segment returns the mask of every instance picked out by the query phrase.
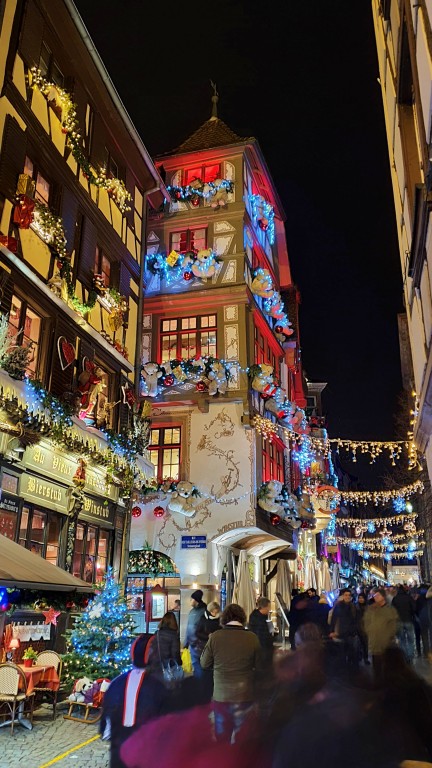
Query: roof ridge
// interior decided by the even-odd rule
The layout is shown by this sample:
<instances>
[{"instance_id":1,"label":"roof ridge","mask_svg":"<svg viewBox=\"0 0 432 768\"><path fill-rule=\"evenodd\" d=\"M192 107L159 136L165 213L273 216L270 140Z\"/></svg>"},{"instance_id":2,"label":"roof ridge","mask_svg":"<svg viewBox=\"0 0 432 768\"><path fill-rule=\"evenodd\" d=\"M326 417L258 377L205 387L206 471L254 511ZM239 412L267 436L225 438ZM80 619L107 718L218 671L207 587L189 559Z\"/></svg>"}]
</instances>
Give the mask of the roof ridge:
<instances>
[{"instance_id":1,"label":"roof ridge","mask_svg":"<svg viewBox=\"0 0 432 768\"><path fill-rule=\"evenodd\" d=\"M237 134L222 120L218 117L212 116L200 126L174 150L173 154L180 152L192 151L238 143L243 143L250 140L251 137L241 137Z\"/></svg>"}]
</instances>

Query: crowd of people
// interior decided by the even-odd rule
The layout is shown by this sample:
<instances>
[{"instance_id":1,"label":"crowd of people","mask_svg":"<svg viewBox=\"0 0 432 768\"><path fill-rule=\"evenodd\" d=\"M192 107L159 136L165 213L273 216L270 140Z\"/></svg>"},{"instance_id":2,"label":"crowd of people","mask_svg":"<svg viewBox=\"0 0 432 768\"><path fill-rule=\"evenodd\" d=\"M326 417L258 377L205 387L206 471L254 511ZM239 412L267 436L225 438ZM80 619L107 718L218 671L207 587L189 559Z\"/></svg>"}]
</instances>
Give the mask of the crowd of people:
<instances>
[{"instance_id":1,"label":"crowd of people","mask_svg":"<svg viewBox=\"0 0 432 768\"><path fill-rule=\"evenodd\" d=\"M182 655L177 614L170 611L164 616L155 635L143 634L132 644L132 669L115 679L105 695L101 731L111 739L111 768L152 768L156 760L159 768L216 768L223 761L224 768L269 768L331 766L337 761L354 768L408 768L413 760L417 766L432 766L432 689L413 669L415 653L431 660L432 588L422 585L415 590L401 584L397 589L374 586L359 590L341 589L333 600L311 588L302 593L294 591L288 613L290 652L276 646L269 616L271 604L267 597L259 598L256 608L248 618L240 605L230 603L221 614L219 603L204 603L201 589L192 593L184 646L190 652L193 674L170 678L166 671L172 664L181 669Z\"/></svg>"}]
</instances>

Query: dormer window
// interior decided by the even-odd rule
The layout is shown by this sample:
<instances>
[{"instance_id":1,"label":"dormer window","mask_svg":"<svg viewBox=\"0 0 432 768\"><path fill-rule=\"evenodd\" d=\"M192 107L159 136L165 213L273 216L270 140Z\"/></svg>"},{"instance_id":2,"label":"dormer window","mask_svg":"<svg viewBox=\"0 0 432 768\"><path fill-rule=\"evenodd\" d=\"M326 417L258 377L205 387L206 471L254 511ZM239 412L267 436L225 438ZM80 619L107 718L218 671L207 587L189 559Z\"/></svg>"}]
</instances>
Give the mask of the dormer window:
<instances>
[{"instance_id":1,"label":"dormer window","mask_svg":"<svg viewBox=\"0 0 432 768\"><path fill-rule=\"evenodd\" d=\"M184 184L188 185L197 179L201 180L205 183L214 182L216 179L221 178L221 164L212 164L210 165L198 166L191 168L185 170Z\"/></svg>"}]
</instances>

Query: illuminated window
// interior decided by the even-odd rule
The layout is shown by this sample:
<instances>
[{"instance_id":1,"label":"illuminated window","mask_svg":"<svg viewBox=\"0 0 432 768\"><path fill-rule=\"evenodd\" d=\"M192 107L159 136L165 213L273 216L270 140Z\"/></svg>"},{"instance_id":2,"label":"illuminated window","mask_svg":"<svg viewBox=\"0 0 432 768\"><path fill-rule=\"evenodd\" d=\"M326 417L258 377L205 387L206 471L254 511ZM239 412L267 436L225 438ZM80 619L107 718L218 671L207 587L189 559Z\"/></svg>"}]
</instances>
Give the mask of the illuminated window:
<instances>
[{"instance_id":1,"label":"illuminated window","mask_svg":"<svg viewBox=\"0 0 432 768\"><path fill-rule=\"evenodd\" d=\"M105 287L110 287L111 267L111 262L102 250L97 244L96 246L95 253L94 270L95 274L99 274L103 276L104 280Z\"/></svg>"},{"instance_id":2,"label":"illuminated window","mask_svg":"<svg viewBox=\"0 0 432 768\"><path fill-rule=\"evenodd\" d=\"M159 427L151 429L151 433L149 449L151 461L155 469L158 480L161 481L166 479L179 480L180 468L181 446L181 429L178 425L173 427Z\"/></svg>"},{"instance_id":3,"label":"illuminated window","mask_svg":"<svg viewBox=\"0 0 432 768\"><path fill-rule=\"evenodd\" d=\"M186 185L191 184L194 180L199 179L206 183L212 182L221 177L221 168L220 164L210 164L212 165L198 166L185 170L184 175L185 173L184 184Z\"/></svg>"},{"instance_id":4,"label":"illuminated window","mask_svg":"<svg viewBox=\"0 0 432 768\"><path fill-rule=\"evenodd\" d=\"M29 376L35 376L38 369L40 346L42 318L29 306L27 302L13 294L9 319L9 323L11 327L13 339L12 343L24 346L31 346L32 350L29 363L26 370Z\"/></svg>"},{"instance_id":5,"label":"illuminated window","mask_svg":"<svg viewBox=\"0 0 432 768\"><path fill-rule=\"evenodd\" d=\"M192 251L197 251L206 248L207 238L207 228L201 228L199 229L184 230L177 232L171 233L170 250L174 250L179 252Z\"/></svg>"},{"instance_id":6,"label":"illuminated window","mask_svg":"<svg viewBox=\"0 0 432 768\"><path fill-rule=\"evenodd\" d=\"M196 317L161 320L161 363L167 362L174 359L188 359L198 356L208 356L217 357L217 318L215 314Z\"/></svg>"},{"instance_id":7,"label":"illuminated window","mask_svg":"<svg viewBox=\"0 0 432 768\"><path fill-rule=\"evenodd\" d=\"M42 557L53 564L58 566L59 560L59 549L63 522L63 518L55 513L40 510L29 505L25 505L22 510L19 532L19 544Z\"/></svg>"},{"instance_id":8,"label":"illuminated window","mask_svg":"<svg viewBox=\"0 0 432 768\"><path fill-rule=\"evenodd\" d=\"M272 366L275 374L277 375L277 361L271 345L267 338L265 338L261 331L255 326L254 332L255 348L255 363L258 364L265 363Z\"/></svg>"},{"instance_id":9,"label":"illuminated window","mask_svg":"<svg viewBox=\"0 0 432 768\"><path fill-rule=\"evenodd\" d=\"M23 172L35 181L35 200L47 206L49 205L50 195L50 184L35 166L32 160L26 155Z\"/></svg>"},{"instance_id":10,"label":"illuminated window","mask_svg":"<svg viewBox=\"0 0 432 768\"><path fill-rule=\"evenodd\" d=\"M108 531L104 531L93 525L82 523L78 523L76 531L75 540L72 571L73 575L84 580L88 583L92 583L100 580L106 570L109 553L110 539L110 535Z\"/></svg>"},{"instance_id":11,"label":"illuminated window","mask_svg":"<svg viewBox=\"0 0 432 768\"><path fill-rule=\"evenodd\" d=\"M271 480L277 480L284 483L284 452L283 445L278 443L274 438L273 441L263 440L262 443L262 478L263 482L267 482Z\"/></svg>"}]
</instances>

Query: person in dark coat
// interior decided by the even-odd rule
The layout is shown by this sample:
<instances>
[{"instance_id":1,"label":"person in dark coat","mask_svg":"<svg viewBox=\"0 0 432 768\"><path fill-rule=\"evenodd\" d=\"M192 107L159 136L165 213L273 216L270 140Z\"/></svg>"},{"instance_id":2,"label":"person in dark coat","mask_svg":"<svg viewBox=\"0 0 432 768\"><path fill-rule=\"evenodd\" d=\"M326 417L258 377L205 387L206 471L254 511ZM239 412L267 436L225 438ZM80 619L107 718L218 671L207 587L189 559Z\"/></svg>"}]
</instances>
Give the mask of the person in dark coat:
<instances>
[{"instance_id":1,"label":"person in dark coat","mask_svg":"<svg viewBox=\"0 0 432 768\"><path fill-rule=\"evenodd\" d=\"M167 665L172 660L181 665L180 642L177 622L173 611L168 611L163 617L155 634L149 655L148 669L162 681L163 679L163 667Z\"/></svg>"},{"instance_id":2,"label":"person in dark coat","mask_svg":"<svg viewBox=\"0 0 432 768\"><path fill-rule=\"evenodd\" d=\"M353 604L351 590L347 588L340 591L341 601L335 604L333 611L331 620L329 637L335 640L339 640L343 642L343 647L345 660L348 666L355 668L358 666L360 651L359 628L359 615L356 606Z\"/></svg>"},{"instance_id":3,"label":"person in dark coat","mask_svg":"<svg viewBox=\"0 0 432 768\"><path fill-rule=\"evenodd\" d=\"M265 597L260 597L257 602L257 608L251 614L249 618L248 628L257 635L260 643L262 654L262 663L263 669L271 667L273 658L273 637L269 630L267 622L270 609L270 600Z\"/></svg>"},{"instance_id":4,"label":"person in dark coat","mask_svg":"<svg viewBox=\"0 0 432 768\"><path fill-rule=\"evenodd\" d=\"M414 625L416 604L407 587L400 585L397 593L393 599L392 604L398 614L400 622L398 630L398 637L399 643L405 655L408 662L412 663L415 652L415 634Z\"/></svg>"},{"instance_id":5,"label":"person in dark coat","mask_svg":"<svg viewBox=\"0 0 432 768\"><path fill-rule=\"evenodd\" d=\"M134 642L131 648L131 655L133 666L131 670L120 675L112 681L104 696L100 724L100 732L103 738L110 738L111 742L110 759L110 768L126 768L120 756L120 749L123 743L141 726L164 711L166 692L161 682L147 668L151 648L154 642L154 636L148 633L139 636Z\"/></svg>"},{"instance_id":6,"label":"person in dark coat","mask_svg":"<svg viewBox=\"0 0 432 768\"><path fill-rule=\"evenodd\" d=\"M220 625L220 605L215 601L208 603L207 607L199 620L196 629L196 634L197 646L201 653L205 646L210 635L215 631L221 628Z\"/></svg>"},{"instance_id":7,"label":"person in dark coat","mask_svg":"<svg viewBox=\"0 0 432 768\"><path fill-rule=\"evenodd\" d=\"M367 606L367 598L365 593L359 592L357 603L358 623L358 633L360 642L361 654L365 665L370 665L368 646L368 638L364 628L364 617Z\"/></svg>"},{"instance_id":8,"label":"person in dark coat","mask_svg":"<svg viewBox=\"0 0 432 768\"><path fill-rule=\"evenodd\" d=\"M191 609L189 613L186 632L185 648L190 648L191 659L195 677L202 677L202 669L200 663L200 658L201 654L196 635L196 631L199 621L208 605L202 600L203 594L202 590L198 589L191 594Z\"/></svg>"}]
</instances>

